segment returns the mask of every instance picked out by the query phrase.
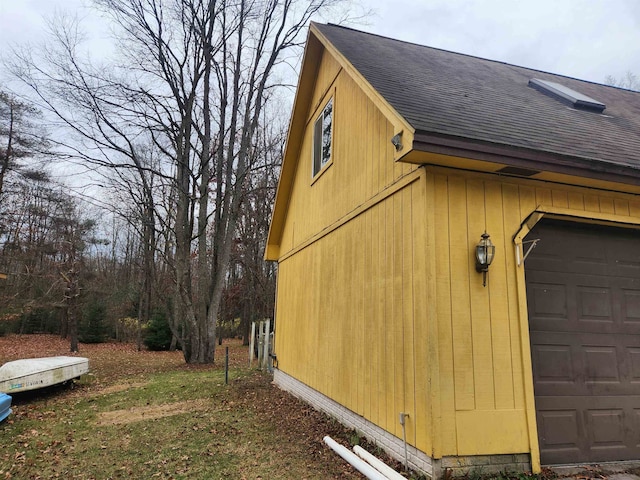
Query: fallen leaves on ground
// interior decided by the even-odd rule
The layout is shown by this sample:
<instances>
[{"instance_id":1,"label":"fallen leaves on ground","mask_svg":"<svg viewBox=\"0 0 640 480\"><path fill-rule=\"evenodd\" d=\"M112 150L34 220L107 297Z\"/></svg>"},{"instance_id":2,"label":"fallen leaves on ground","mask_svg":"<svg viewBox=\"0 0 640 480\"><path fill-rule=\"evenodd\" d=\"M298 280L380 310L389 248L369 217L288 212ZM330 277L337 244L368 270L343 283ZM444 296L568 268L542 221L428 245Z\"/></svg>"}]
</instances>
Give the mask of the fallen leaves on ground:
<instances>
[{"instance_id":1,"label":"fallen leaves on ground","mask_svg":"<svg viewBox=\"0 0 640 480\"><path fill-rule=\"evenodd\" d=\"M365 478L326 446L322 440L326 434L348 447L355 434L347 430L337 422L272 384L270 375L254 371L233 381L215 408L227 410L254 411L261 422L260 428L268 428L278 432L278 441L265 447L281 462L303 467L310 472L321 473L321 478L360 479ZM225 348L229 347L230 369L248 367L248 349L237 340L227 341L216 350L216 363L212 365L188 365L180 352L163 352L139 351L135 345L118 343L81 344L77 355L89 358L93 380L72 389L65 389L55 392L55 399L77 399L121 391L128 387L143 387L150 374L180 370L223 369ZM50 335L8 335L0 338L0 364L11 360L69 354L69 341ZM50 410L46 403L24 401L19 407L19 415L28 418L63 422L67 416L64 409ZM73 438L66 442L59 440L43 444L41 450L50 452L65 449L66 454L74 454L76 442ZM35 430L23 432L16 441L28 445L41 441L39 431ZM155 411L164 407L155 405L152 411L132 409L132 415L156 415L173 414L177 406L170 407L171 413ZM15 464L25 463L24 453L19 449L14 458L8 460ZM234 433L210 431L224 443L224 436ZM211 430L206 424L197 424L194 428ZM401 465L384 458L396 469L401 469ZM250 473L242 474L247 478L252 478ZM108 422L110 418L99 417ZM110 446L104 445L106 451Z\"/></svg>"}]
</instances>

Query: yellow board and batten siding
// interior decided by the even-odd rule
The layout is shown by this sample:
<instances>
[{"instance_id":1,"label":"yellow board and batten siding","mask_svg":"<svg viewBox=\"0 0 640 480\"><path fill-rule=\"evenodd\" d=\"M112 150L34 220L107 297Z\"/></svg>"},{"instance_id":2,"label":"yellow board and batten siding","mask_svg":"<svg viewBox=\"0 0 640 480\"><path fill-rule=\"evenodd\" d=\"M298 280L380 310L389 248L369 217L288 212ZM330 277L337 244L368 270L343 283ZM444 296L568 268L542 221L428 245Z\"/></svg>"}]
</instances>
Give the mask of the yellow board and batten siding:
<instances>
[{"instance_id":1,"label":"yellow board and batten siding","mask_svg":"<svg viewBox=\"0 0 640 480\"><path fill-rule=\"evenodd\" d=\"M320 56L306 118L306 126L298 143L297 159L277 245L279 264L275 351L280 369L400 438L399 412L407 413L407 441L432 457L532 452L534 466L538 466L533 388L524 286L524 269L517 265L514 238L533 211L639 224L640 205L632 195L527 179L515 179L442 167L397 163L390 139L397 131L394 121L331 54L324 50ZM332 162L312 180L311 160L314 121L332 96L334 100ZM486 229L497 248L486 289L474 267L473 249ZM429 154L422 154L425 163L430 163Z\"/></svg>"},{"instance_id":2,"label":"yellow board and batten siding","mask_svg":"<svg viewBox=\"0 0 640 480\"><path fill-rule=\"evenodd\" d=\"M514 239L524 221L536 210L558 216L633 224L640 224L640 203L631 195L522 179L511 179L494 175L460 171L438 167L427 167L428 197L433 200L433 211L426 216L430 219L426 229L433 229L435 252L435 284L428 287L435 290L438 343L439 378L439 416L441 428L436 447L436 456L500 453L536 452L535 413L531 402L533 398L526 301L519 289L524 287L524 270L517 266ZM475 272L473 250L485 228L496 246L496 255L490 270L486 289L482 287L481 275Z\"/></svg>"},{"instance_id":3,"label":"yellow board and batten siding","mask_svg":"<svg viewBox=\"0 0 640 480\"><path fill-rule=\"evenodd\" d=\"M424 200L425 194L419 166L394 163L391 139L395 128L351 78L325 52L319 65L305 132L300 144L299 156L279 248L280 252L276 349L280 369L398 436L402 435L398 414L408 412L407 437L411 444L419 443L423 450L432 450L427 438L428 413L427 380L423 370L427 364L428 343L415 338L415 331L425 332L425 325L416 326L417 315L424 323L426 303L414 290L425 267L426 216ZM312 124L332 96L334 100L332 163L313 180L311 175ZM420 388L416 389L416 360L421 368ZM414 425L418 425L422 439L418 440Z\"/></svg>"},{"instance_id":4,"label":"yellow board and batten siding","mask_svg":"<svg viewBox=\"0 0 640 480\"><path fill-rule=\"evenodd\" d=\"M394 128L349 76L335 65L335 60L325 53L322 57L311 109L307 118L307 128L300 144L299 159L292 187L291 199L295 197L295 202L288 200L287 220L283 225L280 247L281 256L303 241L308 239L347 214L401 177L419 167L390 161L393 156L393 147L390 142ZM334 97L332 158L331 163L312 181L311 157L313 137L313 123L331 97ZM325 67L332 75L324 73ZM344 124L349 128L339 128Z\"/></svg>"},{"instance_id":5,"label":"yellow board and batten siding","mask_svg":"<svg viewBox=\"0 0 640 480\"><path fill-rule=\"evenodd\" d=\"M520 225L520 218L506 214L518 200L509 196L512 190L503 190L501 183L487 181L488 175L462 175L442 169L429 169L427 182L434 189L433 224L429 225L435 232L436 283L430 287L436 290L440 374L439 379L442 430L440 455L469 455L495 453L517 453L529 451L529 441L524 409L519 326L517 312L518 297L513 278L513 250L510 238ZM486 229L496 245L496 256L490 270L487 288L483 287L481 275L475 271L473 249Z\"/></svg>"}]
</instances>

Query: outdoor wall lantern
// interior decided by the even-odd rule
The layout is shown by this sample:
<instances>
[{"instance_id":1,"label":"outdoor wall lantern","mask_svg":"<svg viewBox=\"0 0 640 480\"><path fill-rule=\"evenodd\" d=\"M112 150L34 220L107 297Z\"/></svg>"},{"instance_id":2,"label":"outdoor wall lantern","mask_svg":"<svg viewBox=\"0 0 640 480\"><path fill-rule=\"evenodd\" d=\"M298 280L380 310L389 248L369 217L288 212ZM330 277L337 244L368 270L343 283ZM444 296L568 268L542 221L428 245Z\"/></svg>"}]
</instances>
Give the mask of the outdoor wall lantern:
<instances>
[{"instance_id":1,"label":"outdoor wall lantern","mask_svg":"<svg viewBox=\"0 0 640 480\"><path fill-rule=\"evenodd\" d=\"M482 234L481 239L475 248L476 266L476 272L483 272L483 286L486 286L486 278L489 267L493 260L495 253L495 247L490 239L490 235L485 232Z\"/></svg>"}]
</instances>

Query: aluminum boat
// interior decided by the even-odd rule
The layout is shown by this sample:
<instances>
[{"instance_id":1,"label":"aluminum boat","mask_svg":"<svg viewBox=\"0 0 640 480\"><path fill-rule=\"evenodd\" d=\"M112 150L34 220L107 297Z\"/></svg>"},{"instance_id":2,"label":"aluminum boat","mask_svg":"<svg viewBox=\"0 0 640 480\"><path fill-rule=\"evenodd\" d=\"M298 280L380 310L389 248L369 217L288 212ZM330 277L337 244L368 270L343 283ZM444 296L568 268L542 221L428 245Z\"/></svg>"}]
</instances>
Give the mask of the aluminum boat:
<instances>
[{"instance_id":1,"label":"aluminum boat","mask_svg":"<svg viewBox=\"0 0 640 480\"><path fill-rule=\"evenodd\" d=\"M32 390L46 387L69 381L89 372L89 360L83 357L58 356L52 357L25 359L8 362L0 367L0 393L14 393Z\"/></svg>"}]
</instances>

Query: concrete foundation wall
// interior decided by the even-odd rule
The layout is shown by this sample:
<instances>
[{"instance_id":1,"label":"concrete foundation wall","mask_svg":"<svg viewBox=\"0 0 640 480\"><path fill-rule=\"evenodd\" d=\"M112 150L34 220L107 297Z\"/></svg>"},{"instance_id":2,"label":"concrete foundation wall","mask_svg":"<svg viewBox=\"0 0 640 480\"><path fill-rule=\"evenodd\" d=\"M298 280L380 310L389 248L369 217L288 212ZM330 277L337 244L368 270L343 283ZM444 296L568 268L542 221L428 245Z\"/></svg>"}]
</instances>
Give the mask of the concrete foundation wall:
<instances>
[{"instance_id":1,"label":"concrete foundation wall","mask_svg":"<svg viewBox=\"0 0 640 480\"><path fill-rule=\"evenodd\" d=\"M383 449L392 457L403 463L405 459L404 444L401 439L384 430L324 395L289 375L277 369L274 372L274 383L281 388L306 402L318 410L331 416L347 427L355 430L377 446ZM435 480L444 477L444 473L449 469L452 476L460 476L471 471L475 471L483 473L494 473L506 471L517 471L522 472L531 471L529 454L505 455L485 455L456 457L452 456L439 459L433 459L423 452L408 444L407 449L408 464L411 469L427 475Z\"/></svg>"}]
</instances>

